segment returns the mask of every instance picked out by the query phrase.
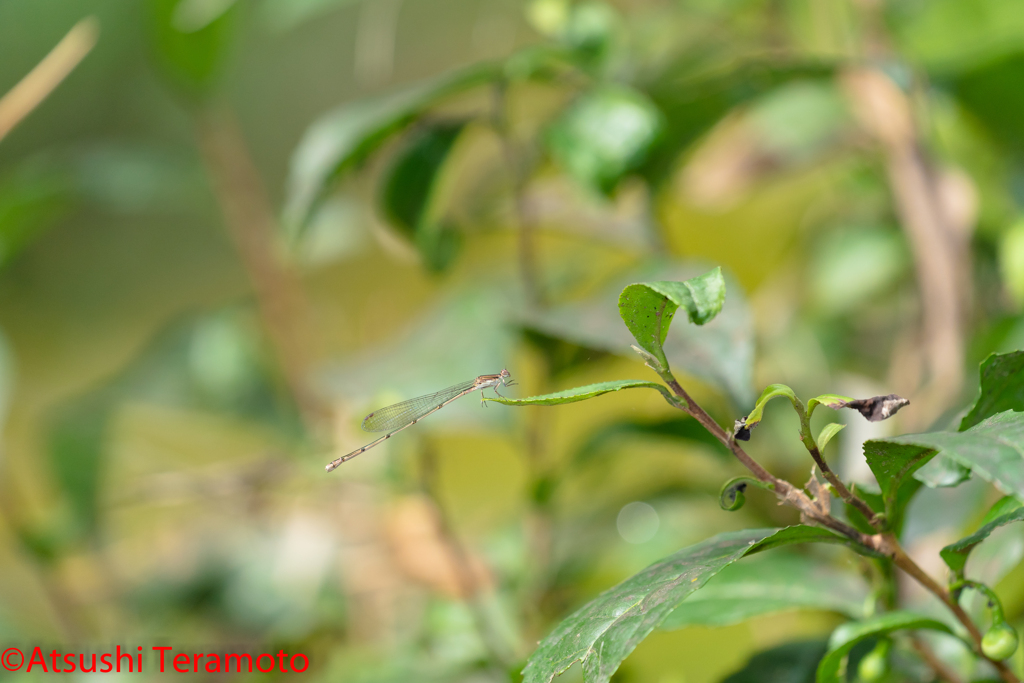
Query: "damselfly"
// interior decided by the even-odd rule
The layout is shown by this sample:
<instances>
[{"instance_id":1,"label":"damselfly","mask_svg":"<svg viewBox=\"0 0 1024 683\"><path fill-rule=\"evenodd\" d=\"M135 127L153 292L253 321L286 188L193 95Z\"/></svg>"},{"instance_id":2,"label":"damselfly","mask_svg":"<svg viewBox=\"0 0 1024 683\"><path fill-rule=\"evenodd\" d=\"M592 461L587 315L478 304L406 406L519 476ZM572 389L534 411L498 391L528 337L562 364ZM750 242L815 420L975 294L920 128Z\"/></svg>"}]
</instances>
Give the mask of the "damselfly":
<instances>
[{"instance_id":1,"label":"damselfly","mask_svg":"<svg viewBox=\"0 0 1024 683\"><path fill-rule=\"evenodd\" d=\"M340 465L388 439L397 433L415 424L428 415L440 409L459 398L475 391L491 388L500 396L497 390L498 386L512 386L516 383L510 379L510 373L504 368L500 373L480 376L476 378L434 393L422 396L379 409L367 415L362 422L362 429L369 432L389 432L382 437L354 451L336 459L326 466L326 471L330 472ZM483 404L483 394L480 400Z\"/></svg>"}]
</instances>

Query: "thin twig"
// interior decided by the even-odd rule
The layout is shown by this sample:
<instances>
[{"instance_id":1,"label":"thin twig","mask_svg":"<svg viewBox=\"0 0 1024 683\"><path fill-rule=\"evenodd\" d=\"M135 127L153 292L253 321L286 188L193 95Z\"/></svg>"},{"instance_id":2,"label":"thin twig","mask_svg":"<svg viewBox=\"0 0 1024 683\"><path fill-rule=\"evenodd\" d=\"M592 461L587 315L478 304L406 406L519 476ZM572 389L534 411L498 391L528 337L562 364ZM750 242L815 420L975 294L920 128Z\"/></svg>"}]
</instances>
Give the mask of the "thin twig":
<instances>
[{"instance_id":1,"label":"thin twig","mask_svg":"<svg viewBox=\"0 0 1024 683\"><path fill-rule=\"evenodd\" d=\"M469 552L454 532L449 515L436 489L436 459L434 451L429 442L425 442L420 450L421 472L421 487L424 493L430 500L437 513L438 532L448 553L448 557L459 584L459 592L472 614L479 635L494 660L504 666L510 666L515 662L516 656L498 634L498 630L494 628L478 598L481 588L474 571Z\"/></svg>"},{"instance_id":2,"label":"thin twig","mask_svg":"<svg viewBox=\"0 0 1024 683\"><path fill-rule=\"evenodd\" d=\"M264 325L279 361L288 387L309 427L318 428L327 422L328 409L309 386L308 329L305 300L297 279L285 266L275 250L276 219L233 113L226 109L210 109L199 116L198 127L203 157L225 220L226 226L251 281Z\"/></svg>"},{"instance_id":3,"label":"thin twig","mask_svg":"<svg viewBox=\"0 0 1024 683\"><path fill-rule=\"evenodd\" d=\"M936 677L936 679L945 683L963 683L963 679L935 654L927 644L917 634L911 637L911 643L925 662L932 670Z\"/></svg>"},{"instance_id":4,"label":"thin twig","mask_svg":"<svg viewBox=\"0 0 1024 683\"><path fill-rule=\"evenodd\" d=\"M515 219L518 238L518 256L520 276L528 305L535 307L541 306L544 299L538 276L534 228L526 197L526 175L523 170L521 160L516 152L507 111L507 95L508 83L500 80L495 86L493 125L499 137L506 166L511 177Z\"/></svg>"},{"instance_id":5,"label":"thin twig","mask_svg":"<svg viewBox=\"0 0 1024 683\"><path fill-rule=\"evenodd\" d=\"M54 90L94 47L97 41L99 30L99 24L95 17L88 17L79 21L43 59L9 91L0 100L0 141Z\"/></svg>"}]
</instances>

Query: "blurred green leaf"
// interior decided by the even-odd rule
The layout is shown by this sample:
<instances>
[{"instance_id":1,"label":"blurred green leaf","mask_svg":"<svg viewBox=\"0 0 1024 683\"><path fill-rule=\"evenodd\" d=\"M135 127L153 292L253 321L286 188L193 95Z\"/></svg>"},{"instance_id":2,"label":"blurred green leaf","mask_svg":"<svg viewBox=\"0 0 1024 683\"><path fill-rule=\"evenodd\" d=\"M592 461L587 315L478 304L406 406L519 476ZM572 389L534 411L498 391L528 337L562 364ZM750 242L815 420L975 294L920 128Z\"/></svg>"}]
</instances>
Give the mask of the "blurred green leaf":
<instances>
[{"instance_id":1,"label":"blurred green leaf","mask_svg":"<svg viewBox=\"0 0 1024 683\"><path fill-rule=\"evenodd\" d=\"M334 188L344 174L376 151L395 134L413 122L419 115L445 97L485 84L501 75L499 69L491 64L479 64L460 71L410 86L381 97L348 104L322 117L309 127L293 154L288 182L285 216L288 227L297 231L302 229L323 197Z\"/></svg>"},{"instance_id":2,"label":"blurred green leaf","mask_svg":"<svg viewBox=\"0 0 1024 683\"><path fill-rule=\"evenodd\" d=\"M962 432L939 432L907 435L866 442L864 448L868 462L885 492L938 453L943 453L988 481L1005 494L1024 497L1024 413L1005 410Z\"/></svg>"},{"instance_id":3,"label":"blurred green leaf","mask_svg":"<svg viewBox=\"0 0 1024 683\"><path fill-rule=\"evenodd\" d=\"M623 420L604 425L589 433L586 438L575 450L572 462L580 465L601 457L620 439L631 437L652 437L675 438L699 443L723 455L729 455L729 451L702 426L695 420L687 416L683 418L673 418L655 421L635 420Z\"/></svg>"},{"instance_id":4,"label":"blurred green leaf","mask_svg":"<svg viewBox=\"0 0 1024 683\"><path fill-rule=\"evenodd\" d=\"M589 399L608 393L631 388L652 388L662 393L670 403L674 400L667 388L658 383L638 380L616 380L587 385L543 395L518 399L503 397L485 398L486 401L491 401L507 405L556 405L572 403Z\"/></svg>"},{"instance_id":5,"label":"blurred green leaf","mask_svg":"<svg viewBox=\"0 0 1024 683\"><path fill-rule=\"evenodd\" d=\"M621 292L618 302L620 316L640 347L654 355L666 371L670 368L663 348L673 317L681 306L692 323L702 325L713 319L721 310L725 300L725 283L719 267L705 274L682 282L648 282L629 285Z\"/></svg>"},{"instance_id":6,"label":"blurred green leaf","mask_svg":"<svg viewBox=\"0 0 1024 683\"><path fill-rule=\"evenodd\" d=\"M661 125L661 117L657 109L643 94L623 86L602 85L582 95L553 123L546 137L546 144L551 155L573 178L583 185L602 193L610 193L625 174L637 168L658 136Z\"/></svg>"},{"instance_id":7,"label":"blurred green leaf","mask_svg":"<svg viewBox=\"0 0 1024 683\"><path fill-rule=\"evenodd\" d=\"M97 533L99 523L99 489L104 463L104 444L112 407L110 396L96 398L91 404L74 406L62 412L53 422L47 432L48 453L55 480L69 503L77 530L89 534Z\"/></svg>"},{"instance_id":8,"label":"blurred green leaf","mask_svg":"<svg viewBox=\"0 0 1024 683\"><path fill-rule=\"evenodd\" d=\"M755 405L745 420L745 426L748 428L755 426L761 421L764 409L767 403L774 398L782 396L787 397L795 406L798 400L790 387L782 384L772 384L765 388Z\"/></svg>"},{"instance_id":9,"label":"blurred green leaf","mask_svg":"<svg viewBox=\"0 0 1024 683\"><path fill-rule=\"evenodd\" d=\"M729 295L718 316L699 329L690 325L678 326L663 343L664 352L676 368L711 382L726 393L737 406L749 405L753 400L751 382L753 359L753 334L751 316L746 300L739 286L729 279ZM544 311L530 313L523 322L529 328L591 348L608 351L633 359L637 357L630 347L635 341L609 302L619 297L623 289L636 282L672 280L686 280L700 274L704 268L693 265L654 262L612 278L592 296L582 301L553 306Z\"/></svg>"},{"instance_id":10,"label":"blurred green leaf","mask_svg":"<svg viewBox=\"0 0 1024 683\"><path fill-rule=\"evenodd\" d=\"M626 656L693 592L699 589L723 568L749 554L794 543L820 542L849 544L848 540L819 528L804 526L794 526L781 529L762 529L723 533L681 550L606 591L567 618L546 637L530 657L523 673L525 683L549 683L576 662L582 662L586 683L607 683Z\"/></svg>"},{"instance_id":11,"label":"blurred green leaf","mask_svg":"<svg viewBox=\"0 0 1024 683\"><path fill-rule=\"evenodd\" d=\"M798 81L830 80L834 69L831 65L821 63L791 64L753 60L710 70L703 65L702 55L686 54L645 85L644 89L663 114L665 123L662 134L640 173L657 186L670 177L680 154L736 108L785 84Z\"/></svg>"},{"instance_id":12,"label":"blurred green leaf","mask_svg":"<svg viewBox=\"0 0 1024 683\"><path fill-rule=\"evenodd\" d=\"M721 626L737 623L758 615L794 609L824 610L838 612L853 618L863 617L869 590L862 577L853 572L841 570L813 557L778 552L756 557L726 567L701 590L692 594L663 621L660 628L667 630L694 625Z\"/></svg>"},{"instance_id":13,"label":"blurred green leaf","mask_svg":"<svg viewBox=\"0 0 1024 683\"><path fill-rule=\"evenodd\" d=\"M39 235L54 223L69 207L70 182L66 175L52 170L33 167L21 169L0 179L0 269L8 263Z\"/></svg>"},{"instance_id":14,"label":"blurred green leaf","mask_svg":"<svg viewBox=\"0 0 1024 683\"><path fill-rule=\"evenodd\" d=\"M1024 308L1024 219L1019 219L1008 229L1002 235L999 245L999 255L1000 269L1006 289L1013 298L1019 309Z\"/></svg>"},{"instance_id":15,"label":"blurred green leaf","mask_svg":"<svg viewBox=\"0 0 1024 683\"><path fill-rule=\"evenodd\" d=\"M387 173L381 194L383 211L391 223L412 240L419 250L428 269L436 272L444 270L456 256L459 243L459 233L438 223L431 214L432 198L444 165L465 126L466 120L432 124L417 132L400 152Z\"/></svg>"},{"instance_id":16,"label":"blurred green leaf","mask_svg":"<svg viewBox=\"0 0 1024 683\"><path fill-rule=\"evenodd\" d=\"M339 8L356 3L359 0L264 0L261 9L261 14L266 24L271 28L276 30L285 31L292 29L309 20L328 13Z\"/></svg>"},{"instance_id":17,"label":"blurred green leaf","mask_svg":"<svg viewBox=\"0 0 1024 683\"><path fill-rule=\"evenodd\" d=\"M975 547L987 538L997 528L1013 522L1024 520L1024 508L1020 502L1010 497L1011 501L1017 505L1016 509L1006 512L985 524L974 533L952 544L945 546L940 552L941 557L956 577L962 580L966 563L970 554Z\"/></svg>"},{"instance_id":18,"label":"blurred green leaf","mask_svg":"<svg viewBox=\"0 0 1024 683\"><path fill-rule=\"evenodd\" d=\"M893 6L890 10L893 26L900 45L915 62L940 72L955 72L1024 47L1024 19L1015 0L973 0L967 3L960 0L936 0L927 3Z\"/></svg>"},{"instance_id":19,"label":"blurred green leaf","mask_svg":"<svg viewBox=\"0 0 1024 683\"><path fill-rule=\"evenodd\" d=\"M788 643L757 653L748 661L744 668L723 679L721 683L814 683L818 665L826 651L828 644L824 641L813 640L808 641Z\"/></svg>"},{"instance_id":20,"label":"blurred green leaf","mask_svg":"<svg viewBox=\"0 0 1024 683\"><path fill-rule=\"evenodd\" d=\"M815 307L824 314L833 315L843 314L873 299L893 286L908 270L911 262L903 236L895 229L861 227L832 231L823 236L810 263L810 294Z\"/></svg>"},{"instance_id":21,"label":"blurred green leaf","mask_svg":"<svg viewBox=\"0 0 1024 683\"><path fill-rule=\"evenodd\" d=\"M900 630L917 630L926 629L948 633L952 633L947 625L932 618L906 611L895 611L880 614L871 618L842 625L834 631L829 641L828 651L820 663L817 672L817 683L839 683L845 679L842 673L844 660L855 646L865 639L878 637Z\"/></svg>"},{"instance_id":22,"label":"blurred green leaf","mask_svg":"<svg viewBox=\"0 0 1024 683\"><path fill-rule=\"evenodd\" d=\"M980 395L971 410L960 423L959 431L967 430L989 417L1007 410L1024 411L1024 351L1017 351L1006 354L991 354L980 366Z\"/></svg>"},{"instance_id":23,"label":"blurred green leaf","mask_svg":"<svg viewBox=\"0 0 1024 683\"><path fill-rule=\"evenodd\" d=\"M1019 46L1016 52L986 62L976 68L959 75L952 83L952 90L957 98L988 130L994 137L997 145L1005 145L1019 157L1024 151L1024 131L1014 113L1024 108L1024 53Z\"/></svg>"},{"instance_id":24,"label":"blurred green leaf","mask_svg":"<svg viewBox=\"0 0 1024 683\"><path fill-rule=\"evenodd\" d=\"M170 80L194 97L207 95L222 69L233 32L237 10L232 3L223 3L219 10L202 19L203 3L196 0L150 0L150 22L155 61ZM192 12L188 9L190 5L199 8Z\"/></svg>"}]
</instances>

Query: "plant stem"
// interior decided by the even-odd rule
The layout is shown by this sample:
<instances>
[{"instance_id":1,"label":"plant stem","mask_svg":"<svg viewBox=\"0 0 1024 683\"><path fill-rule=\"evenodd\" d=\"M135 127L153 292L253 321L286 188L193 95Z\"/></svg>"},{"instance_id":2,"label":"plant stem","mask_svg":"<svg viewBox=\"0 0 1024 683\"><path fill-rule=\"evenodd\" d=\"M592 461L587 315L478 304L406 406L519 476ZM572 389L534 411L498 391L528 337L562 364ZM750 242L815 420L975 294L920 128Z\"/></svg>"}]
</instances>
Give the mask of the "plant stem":
<instances>
[{"instance_id":1,"label":"plant stem","mask_svg":"<svg viewBox=\"0 0 1024 683\"><path fill-rule=\"evenodd\" d=\"M990 659L985 656L981 648L982 633L963 609L946 588L941 585L925 572L906 553L895 537L890 533L882 534L882 546L888 555L892 556L893 563L941 600L953 613L968 632L974 645L977 656L987 659L994 666L1003 680L1007 683L1021 683L1017 677L1004 662Z\"/></svg>"},{"instance_id":2,"label":"plant stem","mask_svg":"<svg viewBox=\"0 0 1024 683\"><path fill-rule=\"evenodd\" d=\"M868 548L875 549L870 537L830 515L823 513L808 497L805 493L787 481L774 476L747 454L736 442L732 435L727 432L700 406L689 395L668 369L662 369L659 374L676 396L683 400L683 404L676 404L679 409L692 416L710 433L731 451L736 458L759 480L771 485L779 498L797 508L810 520L843 535Z\"/></svg>"}]
</instances>

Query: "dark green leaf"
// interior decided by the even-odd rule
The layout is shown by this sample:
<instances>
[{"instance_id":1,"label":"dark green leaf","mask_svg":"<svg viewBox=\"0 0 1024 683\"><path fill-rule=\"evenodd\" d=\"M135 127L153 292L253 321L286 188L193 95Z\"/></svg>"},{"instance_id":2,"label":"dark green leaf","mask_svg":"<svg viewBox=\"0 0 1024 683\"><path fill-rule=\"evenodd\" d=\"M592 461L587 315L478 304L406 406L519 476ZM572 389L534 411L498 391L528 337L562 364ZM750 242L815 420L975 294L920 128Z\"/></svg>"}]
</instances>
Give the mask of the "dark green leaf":
<instances>
[{"instance_id":1,"label":"dark green leaf","mask_svg":"<svg viewBox=\"0 0 1024 683\"><path fill-rule=\"evenodd\" d=\"M820 663L817 672L817 683L840 683L845 680L842 674L844 661L852 649L860 642L866 639L885 635L898 630L912 630L927 629L948 633L952 633L947 625L934 619L906 611L895 611L881 614L865 620L844 624L834 631L829 641L828 651Z\"/></svg>"},{"instance_id":2,"label":"dark green leaf","mask_svg":"<svg viewBox=\"0 0 1024 683\"><path fill-rule=\"evenodd\" d=\"M891 521L896 512L898 493L902 485L915 471L926 463L934 455L934 451L900 440L908 437L900 437L897 439L871 440L864 443L864 452L866 460L880 487L886 515Z\"/></svg>"},{"instance_id":3,"label":"dark green leaf","mask_svg":"<svg viewBox=\"0 0 1024 683\"><path fill-rule=\"evenodd\" d=\"M700 326L710 321L720 312L725 299L725 284L720 268L716 268L704 275L681 282L652 282L632 284L624 288L619 298L619 314L640 347L653 355L665 370L670 369L663 348L673 317L680 307L684 309L690 321Z\"/></svg>"},{"instance_id":4,"label":"dark green leaf","mask_svg":"<svg viewBox=\"0 0 1024 683\"><path fill-rule=\"evenodd\" d=\"M814 683L817 667L827 648L826 641L813 640L800 642L787 643L756 654L748 661L744 668L723 679L721 683Z\"/></svg>"},{"instance_id":5,"label":"dark green leaf","mask_svg":"<svg viewBox=\"0 0 1024 683\"><path fill-rule=\"evenodd\" d=\"M1018 155L1024 154L1024 131L1013 113L1024 108L1024 52L1018 51L980 65L976 68L957 77L952 84L953 91L958 100L982 123L999 143L1008 147Z\"/></svg>"},{"instance_id":6,"label":"dark green leaf","mask_svg":"<svg viewBox=\"0 0 1024 683\"><path fill-rule=\"evenodd\" d=\"M551 127L546 138L548 148L553 158L578 182L599 192L607 193L614 189L624 175L638 166L657 137L661 124L661 117L655 106L642 94L622 86L604 85L586 93L573 103Z\"/></svg>"},{"instance_id":7,"label":"dark green leaf","mask_svg":"<svg viewBox=\"0 0 1024 683\"><path fill-rule=\"evenodd\" d=\"M544 395L518 399L501 397L484 399L506 405L556 405L572 403L589 399L608 393L631 388L650 388L660 391L670 402L674 400L666 387L658 383L638 380L616 380L587 385Z\"/></svg>"},{"instance_id":8,"label":"dark green leaf","mask_svg":"<svg viewBox=\"0 0 1024 683\"><path fill-rule=\"evenodd\" d=\"M729 279L729 295L718 316L701 328L687 325L677 327L663 344L663 351L676 368L710 382L727 393L736 406L746 406L753 402L751 383L753 353L751 312L741 290L734 280ZM636 359L636 353L629 347L636 342L610 304L629 283L668 280L685 280L705 272L705 268L689 264L670 263L648 265L613 278L593 296L583 301L554 306L540 312L533 312L524 323L530 329L592 349L606 351Z\"/></svg>"},{"instance_id":9,"label":"dark green leaf","mask_svg":"<svg viewBox=\"0 0 1024 683\"><path fill-rule=\"evenodd\" d=\"M1006 495L1024 496L1024 413L1007 411L991 417L965 431L959 432L939 432L899 436L865 443L865 454L883 489L883 493L938 453L944 454L991 483Z\"/></svg>"},{"instance_id":10,"label":"dark green leaf","mask_svg":"<svg viewBox=\"0 0 1024 683\"><path fill-rule=\"evenodd\" d=\"M721 626L736 623L757 615L795 609L824 610L838 612L853 618L863 617L865 604L869 591L864 579L854 572L844 571L811 557L780 552L759 556L727 567L698 592L692 594L664 620L660 628L668 630L692 625Z\"/></svg>"},{"instance_id":11,"label":"dark green leaf","mask_svg":"<svg viewBox=\"0 0 1024 683\"><path fill-rule=\"evenodd\" d=\"M576 662L582 662L586 683L607 683L628 654L692 593L725 567L748 554L793 543L816 542L848 543L845 539L822 529L804 526L794 526L781 529L763 529L724 533L679 551L606 591L566 619L542 642L531 656L524 671L524 683L548 683Z\"/></svg>"},{"instance_id":12,"label":"dark green leaf","mask_svg":"<svg viewBox=\"0 0 1024 683\"><path fill-rule=\"evenodd\" d=\"M179 10L182 4L179 0L150 0L153 44L156 61L168 77L177 85L183 87L190 95L203 95L209 90L215 78L221 70L233 30L237 8L231 7L210 21L194 26L183 20Z\"/></svg>"},{"instance_id":13,"label":"dark green leaf","mask_svg":"<svg viewBox=\"0 0 1024 683\"><path fill-rule=\"evenodd\" d=\"M367 158L395 134L403 129L427 109L446 97L481 85L498 77L500 73L496 66L484 64L476 66L426 82L417 84L381 97L345 105L321 118L309 128L293 154L289 176L285 215L288 226L294 230L301 230L318 204L347 171Z\"/></svg>"},{"instance_id":14,"label":"dark green leaf","mask_svg":"<svg viewBox=\"0 0 1024 683\"><path fill-rule=\"evenodd\" d=\"M898 537L902 531L906 508L923 483L912 477L904 480L897 490L895 501L887 511L882 494L877 489L871 490L863 485L857 485L854 492L867 503L870 508L876 512L886 513L886 528ZM853 506L846 506L845 511L848 520L859 530L869 535L878 532L863 515Z\"/></svg>"},{"instance_id":15,"label":"dark green leaf","mask_svg":"<svg viewBox=\"0 0 1024 683\"><path fill-rule=\"evenodd\" d=\"M971 428L992 415L1009 410L1024 411L1024 351L1017 351L1006 354L992 354L982 364L980 370L980 395L971 410L962 420L959 429L961 431Z\"/></svg>"},{"instance_id":16,"label":"dark green leaf","mask_svg":"<svg viewBox=\"0 0 1024 683\"><path fill-rule=\"evenodd\" d=\"M459 245L458 233L437 223L430 210L433 194L444 165L465 125L465 120L436 124L419 131L399 154L386 175L381 196L381 205L390 222L414 242L420 251L428 268L434 271L443 270L453 259Z\"/></svg>"},{"instance_id":17,"label":"dark green leaf","mask_svg":"<svg viewBox=\"0 0 1024 683\"><path fill-rule=\"evenodd\" d=\"M777 61L768 62L761 60L711 70L690 55L685 55L680 62L670 65L646 90L654 102L664 114L666 123L663 133L641 171L652 183L659 184L670 177L680 153L700 138L732 110L782 85L796 81L831 78L833 67L827 64L781 64Z\"/></svg>"},{"instance_id":18,"label":"dark green leaf","mask_svg":"<svg viewBox=\"0 0 1024 683\"><path fill-rule=\"evenodd\" d=\"M1024 520L1024 507L1020 507L1020 503L1011 498L1010 500L1016 502L1019 507L1003 514L985 524L973 534L943 548L940 552L942 558L957 578L963 578L964 567L972 550L983 541L997 528L1013 522Z\"/></svg>"},{"instance_id":19,"label":"dark green leaf","mask_svg":"<svg viewBox=\"0 0 1024 683\"><path fill-rule=\"evenodd\" d=\"M7 176L0 183L0 268L5 265L67 210L71 191L71 180L64 174L36 168L30 168Z\"/></svg>"}]
</instances>

